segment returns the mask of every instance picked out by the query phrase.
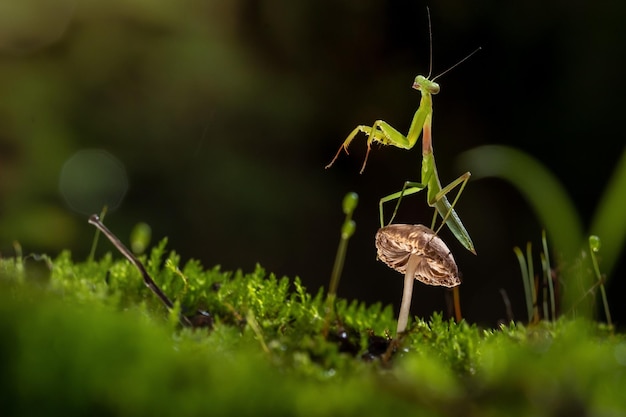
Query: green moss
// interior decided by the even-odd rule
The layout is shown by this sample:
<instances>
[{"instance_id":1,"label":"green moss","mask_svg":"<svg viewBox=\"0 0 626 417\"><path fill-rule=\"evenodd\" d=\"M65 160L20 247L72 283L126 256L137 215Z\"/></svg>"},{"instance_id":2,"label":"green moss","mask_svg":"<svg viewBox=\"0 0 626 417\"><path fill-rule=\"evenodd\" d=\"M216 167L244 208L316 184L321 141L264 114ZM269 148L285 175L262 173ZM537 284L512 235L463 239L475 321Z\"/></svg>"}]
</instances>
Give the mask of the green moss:
<instances>
[{"instance_id":1,"label":"green moss","mask_svg":"<svg viewBox=\"0 0 626 417\"><path fill-rule=\"evenodd\" d=\"M32 272L33 262L19 259L0 259L0 385L3 414L10 415L264 415L381 415L484 416L619 415L626 410L626 338L605 332L593 323L564 320L527 327L513 324L494 330L484 330L470 324L443 320L437 313L429 321L416 321L388 363L380 359L389 344L384 332L396 326L390 307L339 300L327 339L323 335L326 300L322 292L312 296L297 279L278 278L258 267L249 273L205 269L194 260L181 267L176 253L166 254L164 241L144 260L157 283L188 313L205 308L215 320L211 329L180 329L176 312L169 312L145 286L132 264L106 256L98 262L73 262L68 252L38 265L52 265L48 279Z\"/></svg>"}]
</instances>

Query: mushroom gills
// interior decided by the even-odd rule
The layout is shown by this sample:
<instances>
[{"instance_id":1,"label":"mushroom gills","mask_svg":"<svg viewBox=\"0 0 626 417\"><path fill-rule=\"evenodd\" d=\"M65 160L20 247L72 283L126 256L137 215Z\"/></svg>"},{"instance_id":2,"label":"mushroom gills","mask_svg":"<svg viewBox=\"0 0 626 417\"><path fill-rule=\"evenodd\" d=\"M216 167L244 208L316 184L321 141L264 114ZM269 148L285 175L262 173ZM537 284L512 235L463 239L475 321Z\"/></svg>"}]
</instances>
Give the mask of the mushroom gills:
<instances>
[{"instance_id":1,"label":"mushroom gills","mask_svg":"<svg viewBox=\"0 0 626 417\"><path fill-rule=\"evenodd\" d=\"M415 269L414 278L428 285L451 287L457 286L461 283L456 263L449 249L440 237L433 231L424 225L392 224L379 229L376 235L376 243L378 258L393 269L401 273L405 273L411 256L418 255L422 258Z\"/></svg>"}]
</instances>

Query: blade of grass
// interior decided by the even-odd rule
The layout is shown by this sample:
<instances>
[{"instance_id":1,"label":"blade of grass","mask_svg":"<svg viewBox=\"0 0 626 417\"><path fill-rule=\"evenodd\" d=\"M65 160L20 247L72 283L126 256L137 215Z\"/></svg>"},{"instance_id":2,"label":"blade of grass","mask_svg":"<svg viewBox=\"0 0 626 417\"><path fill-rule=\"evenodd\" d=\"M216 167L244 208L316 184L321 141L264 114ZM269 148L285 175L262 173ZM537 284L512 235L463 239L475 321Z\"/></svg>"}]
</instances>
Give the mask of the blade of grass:
<instances>
[{"instance_id":1,"label":"blade of grass","mask_svg":"<svg viewBox=\"0 0 626 417\"><path fill-rule=\"evenodd\" d=\"M549 253L547 245L547 239L545 229L542 232L542 236L543 256L545 263L544 267L544 271L545 277L547 281L550 300L551 316L552 320L556 320L556 303L555 298L554 285L552 277L552 272Z\"/></svg>"},{"instance_id":2,"label":"blade of grass","mask_svg":"<svg viewBox=\"0 0 626 417\"><path fill-rule=\"evenodd\" d=\"M592 221L590 229L590 234L599 236L603 242L603 268L607 276L610 276L621 253L626 242L626 148L620 159L599 203Z\"/></svg>"},{"instance_id":3,"label":"blade of grass","mask_svg":"<svg viewBox=\"0 0 626 417\"><path fill-rule=\"evenodd\" d=\"M516 256L518 260L520 267L524 289L528 319L529 324L532 320L532 311L533 311L531 290L529 284L528 270L526 262L524 255L522 251L519 247L514 247L513 249Z\"/></svg>"},{"instance_id":4,"label":"blade of grass","mask_svg":"<svg viewBox=\"0 0 626 417\"><path fill-rule=\"evenodd\" d=\"M561 265L561 274L568 290L563 295L564 312L570 310L576 305L576 313L590 318L593 310L591 302L581 303L580 298L584 299L584 289L593 286L593 277L586 272L586 267L578 262L580 252L584 246L582 223L571 200L558 180L540 162L523 152L506 146L489 145L476 148L466 152L459 158L465 169L470 168L474 178L498 177L513 184L530 204L543 226L547 229Z\"/></svg>"}]
</instances>

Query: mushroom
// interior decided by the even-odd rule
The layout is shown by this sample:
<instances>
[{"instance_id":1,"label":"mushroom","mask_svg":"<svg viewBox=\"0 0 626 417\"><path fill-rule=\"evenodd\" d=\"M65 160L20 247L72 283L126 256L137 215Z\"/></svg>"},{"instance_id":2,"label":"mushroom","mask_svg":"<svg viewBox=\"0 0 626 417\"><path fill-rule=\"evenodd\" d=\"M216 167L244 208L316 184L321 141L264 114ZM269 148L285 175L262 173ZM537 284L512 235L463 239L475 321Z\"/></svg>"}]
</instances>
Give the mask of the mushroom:
<instances>
[{"instance_id":1,"label":"mushroom","mask_svg":"<svg viewBox=\"0 0 626 417\"><path fill-rule=\"evenodd\" d=\"M403 295L398 319L397 334L405 331L409 317L413 286L413 280L416 279L428 285L442 286L451 288L457 286L461 283L458 273L458 269L450 250L434 231L423 225L393 224L380 228L377 232L375 241L377 249L378 258L394 270L405 274Z\"/></svg>"}]
</instances>

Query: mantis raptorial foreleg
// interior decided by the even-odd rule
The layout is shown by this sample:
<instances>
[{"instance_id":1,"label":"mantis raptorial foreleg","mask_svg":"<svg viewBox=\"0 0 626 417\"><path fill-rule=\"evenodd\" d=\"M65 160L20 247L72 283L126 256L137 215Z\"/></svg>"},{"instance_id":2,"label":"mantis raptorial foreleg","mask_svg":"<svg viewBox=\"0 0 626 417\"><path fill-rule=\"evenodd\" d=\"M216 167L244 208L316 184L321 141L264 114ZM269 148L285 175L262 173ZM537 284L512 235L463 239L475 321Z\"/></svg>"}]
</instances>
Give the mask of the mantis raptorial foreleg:
<instances>
[{"instance_id":1,"label":"mantis raptorial foreleg","mask_svg":"<svg viewBox=\"0 0 626 417\"><path fill-rule=\"evenodd\" d=\"M348 136L338 150L336 154L329 164L324 168L330 168L343 150L348 154L348 147L352 141L359 132L365 133L368 137L367 142L367 148L366 155L360 173L364 171L371 148L371 144L375 142L385 145L393 145L405 149L409 149L413 147L415 142L411 144L407 138L386 122L381 120L376 120L372 126L360 125L355 128Z\"/></svg>"}]
</instances>

